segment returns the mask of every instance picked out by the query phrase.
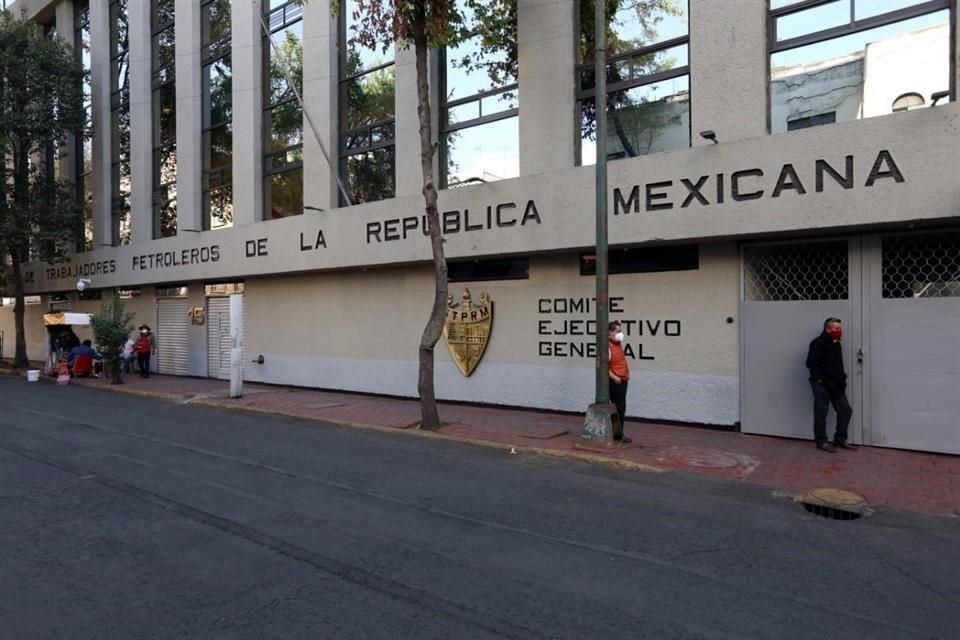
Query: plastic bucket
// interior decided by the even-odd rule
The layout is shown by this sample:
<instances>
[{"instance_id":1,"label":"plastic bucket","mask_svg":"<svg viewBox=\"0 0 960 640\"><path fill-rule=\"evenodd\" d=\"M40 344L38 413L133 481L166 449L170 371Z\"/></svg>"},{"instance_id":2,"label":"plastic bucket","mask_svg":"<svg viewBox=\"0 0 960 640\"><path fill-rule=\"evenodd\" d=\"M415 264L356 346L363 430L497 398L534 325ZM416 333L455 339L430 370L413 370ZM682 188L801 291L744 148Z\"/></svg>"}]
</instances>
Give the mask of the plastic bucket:
<instances>
[{"instance_id":1,"label":"plastic bucket","mask_svg":"<svg viewBox=\"0 0 960 640\"><path fill-rule=\"evenodd\" d=\"M38 382L40 374L40 370L33 369L29 369L27 372L27 382Z\"/></svg>"}]
</instances>

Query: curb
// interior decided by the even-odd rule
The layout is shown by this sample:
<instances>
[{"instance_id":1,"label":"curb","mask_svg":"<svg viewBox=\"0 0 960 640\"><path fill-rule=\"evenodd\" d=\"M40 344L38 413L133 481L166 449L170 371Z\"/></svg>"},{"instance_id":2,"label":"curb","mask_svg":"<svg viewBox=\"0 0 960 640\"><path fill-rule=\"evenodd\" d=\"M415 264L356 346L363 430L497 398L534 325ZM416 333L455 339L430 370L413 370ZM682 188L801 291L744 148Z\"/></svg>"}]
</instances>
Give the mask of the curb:
<instances>
[{"instance_id":1,"label":"curb","mask_svg":"<svg viewBox=\"0 0 960 640\"><path fill-rule=\"evenodd\" d=\"M292 415L283 412L244 406L229 406L203 398L192 401L188 404L205 406L230 411L257 413L280 416L353 428L372 430L387 433L401 433L419 437L465 443L477 446L557 457L604 463L608 465L650 473L665 473L670 470L632 461L573 451L554 449L542 449L536 447L503 443L467 437L459 437L437 432L406 428L401 428L324 418Z\"/></svg>"},{"instance_id":2,"label":"curb","mask_svg":"<svg viewBox=\"0 0 960 640\"><path fill-rule=\"evenodd\" d=\"M651 465L622 459L611 458L600 455L581 452L539 448L530 446L508 444L473 438L458 437L441 433L416 429L406 429L372 424L306 416L299 416L272 410L246 406L229 406L208 398L188 398L182 402L178 396L166 393L124 388L120 385L107 386L77 385L86 388L109 392L115 392L195 406L201 406L229 411L274 415L306 421L323 423L352 428L370 430L386 433L396 433L431 439L459 442L482 447L536 454L559 458L573 459L604 464L608 466L634 470L647 473L666 473L671 470Z\"/></svg>"}]
</instances>

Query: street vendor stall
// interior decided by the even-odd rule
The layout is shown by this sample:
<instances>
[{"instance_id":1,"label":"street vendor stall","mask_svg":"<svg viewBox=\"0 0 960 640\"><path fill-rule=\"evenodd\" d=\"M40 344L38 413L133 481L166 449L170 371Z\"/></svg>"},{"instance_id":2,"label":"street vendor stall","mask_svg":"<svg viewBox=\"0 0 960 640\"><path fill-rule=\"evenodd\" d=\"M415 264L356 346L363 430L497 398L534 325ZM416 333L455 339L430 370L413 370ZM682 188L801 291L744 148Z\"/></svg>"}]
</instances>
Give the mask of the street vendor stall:
<instances>
[{"instance_id":1,"label":"street vendor stall","mask_svg":"<svg viewBox=\"0 0 960 640\"><path fill-rule=\"evenodd\" d=\"M69 353L70 349L80 343L72 327L90 327L90 314L86 313L62 312L44 313L43 320L47 336L46 344L48 349L44 368L45 374L56 374L58 361Z\"/></svg>"}]
</instances>

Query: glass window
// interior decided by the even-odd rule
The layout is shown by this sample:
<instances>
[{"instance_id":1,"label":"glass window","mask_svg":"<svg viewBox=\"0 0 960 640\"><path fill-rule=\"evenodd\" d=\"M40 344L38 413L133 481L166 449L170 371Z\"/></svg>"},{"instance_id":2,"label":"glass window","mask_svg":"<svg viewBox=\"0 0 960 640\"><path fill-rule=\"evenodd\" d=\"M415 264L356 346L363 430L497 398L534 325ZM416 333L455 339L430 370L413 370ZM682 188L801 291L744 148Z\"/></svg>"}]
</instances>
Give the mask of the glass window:
<instances>
[{"instance_id":1,"label":"glass window","mask_svg":"<svg viewBox=\"0 0 960 640\"><path fill-rule=\"evenodd\" d=\"M340 25L340 172L352 203L356 204L395 197L395 126L395 80L394 47L392 43L386 47L369 48L357 41L356 35L360 26L357 0L345 0ZM341 205L345 203L341 193Z\"/></svg>"},{"instance_id":2,"label":"glass window","mask_svg":"<svg viewBox=\"0 0 960 640\"><path fill-rule=\"evenodd\" d=\"M800 3L781 1L770 4L770 86L771 132L778 133L806 127L871 117L918 108L931 104L933 95L950 90L950 0L824 0ZM899 101L905 94L918 96L908 104Z\"/></svg>"},{"instance_id":3,"label":"glass window","mask_svg":"<svg viewBox=\"0 0 960 640\"><path fill-rule=\"evenodd\" d=\"M465 183L488 182L519 176L519 134L517 117L507 118L444 133L447 186L454 186Z\"/></svg>"},{"instance_id":4,"label":"glass window","mask_svg":"<svg viewBox=\"0 0 960 640\"><path fill-rule=\"evenodd\" d=\"M482 7L472 7L463 0L457 0L455 9L462 20L459 26L463 38L457 46L445 48L442 59L441 96L441 188L511 178L519 175L519 139L518 122L519 90L517 78L516 20L505 24L488 20ZM490 11L503 11L503 7L496 2ZM506 47L492 43L507 42Z\"/></svg>"},{"instance_id":5,"label":"glass window","mask_svg":"<svg viewBox=\"0 0 960 640\"><path fill-rule=\"evenodd\" d=\"M84 79L82 89L85 121L86 125L82 130L75 132L75 147L73 151L74 179L77 200L83 208L82 228L78 229L77 250L82 251L92 251L94 238L93 217L92 130L92 97L89 73L91 69L90 46L90 15L88 2L76 1L74 5L74 31L75 55L77 60L88 75Z\"/></svg>"},{"instance_id":6,"label":"glass window","mask_svg":"<svg viewBox=\"0 0 960 640\"><path fill-rule=\"evenodd\" d=\"M177 169L176 156L176 95L175 72L175 0L151 0L153 102L152 106L153 130L153 229L155 238L175 236L177 232L177 211L176 188Z\"/></svg>"},{"instance_id":7,"label":"glass window","mask_svg":"<svg viewBox=\"0 0 960 640\"><path fill-rule=\"evenodd\" d=\"M924 107L925 103L924 98L920 95L916 93L908 93L900 96L895 100L892 106L892 110L895 112L906 111Z\"/></svg>"},{"instance_id":8,"label":"glass window","mask_svg":"<svg viewBox=\"0 0 960 640\"><path fill-rule=\"evenodd\" d=\"M112 243L116 245L129 243L131 238L131 222L130 139L129 66L127 7L127 0L112 0L109 6L111 57L111 209Z\"/></svg>"},{"instance_id":9,"label":"glass window","mask_svg":"<svg viewBox=\"0 0 960 640\"><path fill-rule=\"evenodd\" d=\"M699 269L699 245L676 245L657 247L611 248L608 255L608 271L610 275L635 273L652 273L670 271L695 270ZM596 254L586 253L580 255L580 275L593 277L596 273Z\"/></svg>"},{"instance_id":10,"label":"glass window","mask_svg":"<svg viewBox=\"0 0 960 640\"><path fill-rule=\"evenodd\" d=\"M607 85L607 159L612 160L690 147L690 88L688 4L686 0L657 0L652 2L618 4L615 12L608 16L606 81ZM577 93L580 122L578 164L587 165L596 163L596 135L597 127L594 25L594 6L588 0L579 0L580 31L578 41Z\"/></svg>"},{"instance_id":11,"label":"glass window","mask_svg":"<svg viewBox=\"0 0 960 640\"><path fill-rule=\"evenodd\" d=\"M302 166L303 114L299 97L303 83L303 31L302 8L292 1L271 0L263 3L270 32L263 45L265 83L263 120L264 144L264 219L274 219L303 214L303 170Z\"/></svg>"},{"instance_id":12,"label":"glass window","mask_svg":"<svg viewBox=\"0 0 960 640\"><path fill-rule=\"evenodd\" d=\"M216 229L233 226L232 161L232 62L230 54L231 38L230 0L203 0L201 7L202 105L202 130L203 170L202 174L203 222L204 229Z\"/></svg>"},{"instance_id":13,"label":"glass window","mask_svg":"<svg viewBox=\"0 0 960 640\"><path fill-rule=\"evenodd\" d=\"M516 258L500 258L454 262L448 262L448 280L451 283L485 281L504 280L529 279L529 257L518 257Z\"/></svg>"}]
</instances>

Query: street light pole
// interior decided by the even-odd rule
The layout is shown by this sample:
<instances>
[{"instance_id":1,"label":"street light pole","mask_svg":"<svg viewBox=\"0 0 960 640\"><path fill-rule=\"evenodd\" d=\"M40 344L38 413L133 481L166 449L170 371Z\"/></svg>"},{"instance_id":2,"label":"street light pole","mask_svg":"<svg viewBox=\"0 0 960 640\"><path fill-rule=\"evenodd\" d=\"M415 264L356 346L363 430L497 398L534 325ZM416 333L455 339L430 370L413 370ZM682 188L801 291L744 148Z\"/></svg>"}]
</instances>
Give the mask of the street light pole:
<instances>
[{"instance_id":1,"label":"street light pole","mask_svg":"<svg viewBox=\"0 0 960 640\"><path fill-rule=\"evenodd\" d=\"M609 319L607 201L607 115L606 68L607 29L606 24L606 0L595 0L595 102L596 136L595 186L596 196L596 235L595 248L596 282L595 304L596 322L596 375L595 402L588 407L581 439L589 446L598 443L608 447L614 446L613 433L613 422L616 409L610 402L609 383L608 323Z\"/></svg>"},{"instance_id":2,"label":"street light pole","mask_svg":"<svg viewBox=\"0 0 960 640\"><path fill-rule=\"evenodd\" d=\"M595 0L595 89L596 149L595 177L596 207L596 245L595 249L596 279L595 307L596 313L596 387L595 400L596 404L606 404L610 402L608 368L607 325L609 320L607 198L607 122L606 67L606 0Z\"/></svg>"}]
</instances>

